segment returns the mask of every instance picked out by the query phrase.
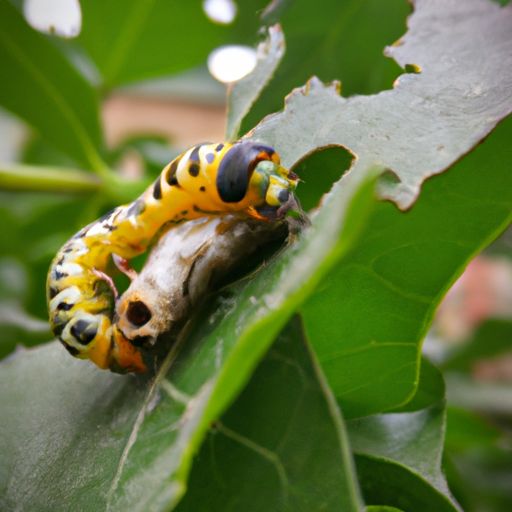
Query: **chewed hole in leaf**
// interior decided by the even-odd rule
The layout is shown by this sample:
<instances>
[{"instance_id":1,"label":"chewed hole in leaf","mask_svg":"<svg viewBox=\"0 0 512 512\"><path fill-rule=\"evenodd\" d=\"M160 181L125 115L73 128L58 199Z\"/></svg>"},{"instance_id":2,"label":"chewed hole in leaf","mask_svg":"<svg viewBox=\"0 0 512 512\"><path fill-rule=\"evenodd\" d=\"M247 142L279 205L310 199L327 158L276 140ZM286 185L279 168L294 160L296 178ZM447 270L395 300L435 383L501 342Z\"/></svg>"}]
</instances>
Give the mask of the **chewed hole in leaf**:
<instances>
[{"instance_id":1,"label":"chewed hole in leaf","mask_svg":"<svg viewBox=\"0 0 512 512\"><path fill-rule=\"evenodd\" d=\"M330 190L333 184L340 179L345 172L350 168L353 158L353 154L346 149L340 146L332 146L320 149L308 155L293 167L293 171L300 176L301 182L297 190L297 194L303 208L307 211L317 206L322 196Z\"/></svg>"},{"instance_id":2,"label":"chewed hole in leaf","mask_svg":"<svg viewBox=\"0 0 512 512\"><path fill-rule=\"evenodd\" d=\"M388 168L389 169L384 170L380 176L379 179L379 185L386 186L395 186L401 182L400 178L393 170Z\"/></svg>"},{"instance_id":3,"label":"chewed hole in leaf","mask_svg":"<svg viewBox=\"0 0 512 512\"><path fill-rule=\"evenodd\" d=\"M379 194L383 197L387 197L392 196L397 189L402 183L401 179L396 172L389 168L386 168L381 174L378 178L377 185L377 190Z\"/></svg>"},{"instance_id":4,"label":"chewed hole in leaf","mask_svg":"<svg viewBox=\"0 0 512 512\"><path fill-rule=\"evenodd\" d=\"M411 64L409 63L405 65L404 69L406 73L418 74L422 72L422 67L416 64Z\"/></svg>"}]
</instances>

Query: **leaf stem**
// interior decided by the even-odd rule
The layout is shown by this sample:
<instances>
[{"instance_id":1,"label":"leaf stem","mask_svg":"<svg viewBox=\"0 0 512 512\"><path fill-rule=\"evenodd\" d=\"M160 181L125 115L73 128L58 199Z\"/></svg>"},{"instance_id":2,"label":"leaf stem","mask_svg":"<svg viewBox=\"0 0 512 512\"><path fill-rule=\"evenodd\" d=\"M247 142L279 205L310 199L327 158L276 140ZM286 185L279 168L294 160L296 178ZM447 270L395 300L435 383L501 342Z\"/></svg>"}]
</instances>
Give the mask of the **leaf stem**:
<instances>
[{"instance_id":1,"label":"leaf stem","mask_svg":"<svg viewBox=\"0 0 512 512\"><path fill-rule=\"evenodd\" d=\"M20 164L10 164L0 163L0 190L69 193L78 193L99 192L107 202L117 203L130 201L137 197L148 184L146 180L129 181L109 170L101 177L88 172L73 169L47 166L35 166Z\"/></svg>"},{"instance_id":2,"label":"leaf stem","mask_svg":"<svg viewBox=\"0 0 512 512\"><path fill-rule=\"evenodd\" d=\"M22 191L47 191L63 193L81 193L99 190L102 184L101 180L98 177L86 172L72 169L44 166L34 166L18 164L10 164L0 163L0 189Z\"/></svg>"}]
</instances>

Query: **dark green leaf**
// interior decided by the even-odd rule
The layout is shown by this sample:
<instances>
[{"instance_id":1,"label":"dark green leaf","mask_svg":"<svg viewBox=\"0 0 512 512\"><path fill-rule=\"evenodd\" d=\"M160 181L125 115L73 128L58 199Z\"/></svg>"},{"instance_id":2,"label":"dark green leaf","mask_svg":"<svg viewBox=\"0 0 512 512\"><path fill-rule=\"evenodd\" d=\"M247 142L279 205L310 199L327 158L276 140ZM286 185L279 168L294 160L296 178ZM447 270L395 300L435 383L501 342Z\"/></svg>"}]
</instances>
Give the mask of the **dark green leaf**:
<instances>
[{"instance_id":1,"label":"dark green leaf","mask_svg":"<svg viewBox=\"0 0 512 512\"><path fill-rule=\"evenodd\" d=\"M447 467L450 486L466 512L507 512L512 509L512 489L510 485L512 477L512 453L510 449L497 448L492 450L478 450L450 456Z\"/></svg>"},{"instance_id":2,"label":"dark green leaf","mask_svg":"<svg viewBox=\"0 0 512 512\"><path fill-rule=\"evenodd\" d=\"M254 13L266 3L262 0L249 1L249 6L241 6L233 28L217 24L208 19L202 7L202 0L192 0L181 2L162 0L111 0L107 2L100 0L89 0L81 3L83 18L82 29L78 41L87 51L98 68L107 87L163 75L168 75L189 69L205 63L208 54L217 46L230 43L254 42L258 28L257 18Z\"/></svg>"},{"instance_id":3,"label":"dark green leaf","mask_svg":"<svg viewBox=\"0 0 512 512\"><path fill-rule=\"evenodd\" d=\"M386 506L377 505L373 506L369 506L365 508L366 512L402 512L401 510L394 507Z\"/></svg>"},{"instance_id":4,"label":"dark green leaf","mask_svg":"<svg viewBox=\"0 0 512 512\"><path fill-rule=\"evenodd\" d=\"M393 0L385 2L379 0L351 1L325 0L319 3L306 0L297 0L292 2L275 1L270 4L263 19L267 23L274 23L279 20L286 36L287 52L273 79L260 97L244 122L245 129L251 128L266 115L282 108L282 99L295 87L302 86L313 74L326 81L342 79L344 94L348 95L374 93L391 86L394 79L399 74L399 67L392 61L383 57L383 48L401 36L405 30L405 18L411 8L405 0ZM281 3L281 13L275 10Z\"/></svg>"},{"instance_id":5,"label":"dark green leaf","mask_svg":"<svg viewBox=\"0 0 512 512\"><path fill-rule=\"evenodd\" d=\"M486 447L496 446L501 437L500 430L484 418L471 411L454 407L448 407L447 412L446 447L450 452L459 452Z\"/></svg>"},{"instance_id":6,"label":"dark green leaf","mask_svg":"<svg viewBox=\"0 0 512 512\"><path fill-rule=\"evenodd\" d=\"M419 199L412 210L404 214L388 203L380 203L358 244L321 286L303 308L306 330L329 381L347 417L383 411L409 400L417 384L419 345L425 335L439 301L473 255L495 238L512 219L512 174L508 171L512 157L512 117L504 121L489 138L448 172L427 182Z\"/></svg>"},{"instance_id":7,"label":"dark green leaf","mask_svg":"<svg viewBox=\"0 0 512 512\"><path fill-rule=\"evenodd\" d=\"M100 155L103 142L99 123L97 98L92 88L53 45L46 37L29 27L17 9L7 0L0 0L0 59L4 78L0 84L0 104L25 120L37 130L44 137L58 148L73 158L83 166L101 173L105 171L105 165Z\"/></svg>"},{"instance_id":8,"label":"dark green leaf","mask_svg":"<svg viewBox=\"0 0 512 512\"><path fill-rule=\"evenodd\" d=\"M392 411L395 412L409 412L421 410L440 402L445 396L445 386L443 377L440 371L427 359L423 357L421 361L419 383L415 393L411 400L404 405Z\"/></svg>"},{"instance_id":9,"label":"dark green leaf","mask_svg":"<svg viewBox=\"0 0 512 512\"><path fill-rule=\"evenodd\" d=\"M187 494L177 510L194 512L203 510L224 512L230 510L257 511L268 510L274 512L284 511L307 512L332 510L359 511L361 506L353 465L341 416L335 402L304 340L299 321L295 320L280 336L254 374L247 387L218 423L212 428L193 466Z\"/></svg>"},{"instance_id":10,"label":"dark green leaf","mask_svg":"<svg viewBox=\"0 0 512 512\"><path fill-rule=\"evenodd\" d=\"M512 185L509 169L512 123L505 121L493 137L463 160L448 175L433 179L425 185L422 197L411 212L402 215L391 204L380 204L359 244L321 287L304 308L306 329L329 381L348 416L369 414L398 406L411 398L418 383L418 350L435 308L444 293L473 255L487 245L512 219ZM437 2L420 3L410 20L408 33L392 53L402 65L413 62L423 67L423 73L403 76L393 90L367 97L340 98L335 90L313 80L302 90L297 90L288 97L284 112L267 118L249 134L252 138L272 144L282 154L284 165L292 165L312 150L329 145L343 145L358 156L349 174L358 173L358 166L375 160L391 167L382 183L384 197L392 197L402 206L411 205L425 177L445 169L487 133L512 107L510 96L502 87L512 69L502 70L503 59L512 59L507 27L512 16L512 7L503 8L478 0L472 0L463 7L455 3L445 6L440 17ZM484 45L471 36L466 43L459 33L475 33L486 34ZM436 27L436 38L430 38L432 25ZM474 63L480 59L483 64L476 69ZM470 83L483 85L471 89ZM432 114L445 111L445 116ZM318 180L326 178L319 172Z\"/></svg>"},{"instance_id":11,"label":"dark green leaf","mask_svg":"<svg viewBox=\"0 0 512 512\"><path fill-rule=\"evenodd\" d=\"M351 445L356 456L356 463L366 504L384 504L394 506L407 511L429 512L435 510L452 512L460 510L449 493L445 478L441 470L441 462L444 438L445 411L443 405L437 405L418 412L380 415L358 420L352 420L347 423Z\"/></svg>"}]
</instances>

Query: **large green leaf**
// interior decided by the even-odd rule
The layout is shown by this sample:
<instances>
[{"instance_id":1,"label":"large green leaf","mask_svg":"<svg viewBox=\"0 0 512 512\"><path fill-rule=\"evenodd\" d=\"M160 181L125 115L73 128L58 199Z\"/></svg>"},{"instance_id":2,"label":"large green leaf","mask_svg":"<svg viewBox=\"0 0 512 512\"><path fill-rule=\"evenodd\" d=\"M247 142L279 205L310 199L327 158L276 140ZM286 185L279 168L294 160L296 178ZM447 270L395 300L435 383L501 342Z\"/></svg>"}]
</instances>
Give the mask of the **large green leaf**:
<instances>
[{"instance_id":1,"label":"large green leaf","mask_svg":"<svg viewBox=\"0 0 512 512\"><path fill-rule=\"evenodd\" d=\"M506 84L512 83L512 40L509 36L512 22L512 5L500 7L486 0L468 0L463 3L453 1L447 4L444 0L418 2L408 22L408 31L398 43L386 51L401 65L414 64L421 69L421 73L401 75L393 89L373 95L341 98L336 84L325 86L315 77L303 88L294 90L286 99L285 111L268 117L248 134L252 138L273 144L282 155L284 164L290 167L312 151L322 147L341 145L357 156L352 167L352 173L377 163L391 170L381 184L381 195L394 201L402 208L410 207L417 197L422 183L428 177L442 172L484 138L512 109L512 96Z\"/></svg>"},{"instance_id":2,"label":"large green leaf","mask_svg":"<svg viewBox=\"0 0 512 512\"><path fill-rule=\"evenodd\" d=\"M385 504L409 511L428 512L432 510L452 512L460 510L450 494L441 467L444 440L445 418L444 406L439 404L417 412L379 415L357 420L349 421L347 425L351 445L356 456L356 463L365 499L368 504Z\"/></svg>"},{"instance_id":3,"label":"large green leaf","mask_svg":"<svg viewBox=\"0 0 512 512\"><path fill-rule=\"evenodd\" d=\"M73 158L83 166L101 173L106 168L100 156L103 142L99 122L97 98L92 88L46 37L29 27L18 10L7 0L0 0L0 58L3 78L0 84L0 104L25 120L37 130L44 137L58 148Z\"/></svg>"},{"instance_id":4,"label":"large green leaf","mask_svg":"<svg viewBox=\"0 0 512 512\"><path fill-rule=\"evenodd\" d=\"M512 185L510 172L512 120L506 120L490 139L457 164L448 174L429 180L419 200L410 212L402 214L390 203L380 203L359 244L321 286L303 309L306 329L329 381L347 416L366 415L398 406L411 398L418 381L419 346L441 297L474 254L487 245L511 221ZM268 117L249 134L250 138L270 143L280 151L285 165L291 166L313 150L330 145L343 145L357 156L347 177L374 160L391 167L381 184L384 197L392 197L402 206L411 205L425 177L442 171L456 161L489 131L512 107L512 96L501 86L510 80L511 67L501 72L502 60L512 59L508 29L512 15L512 7L501 8L485 1L471 0L462 7L455 2L443 5L443 17L436 1L419 3L409 22L409 30L400 46L393 47L392 53L401 64L414 62L422 67L423 73L402 76L396 88L376 95L341 98L334 87L326 87L314 78L304 89L294 91L287 99L284 112ZM315 180L325 183L330 174L319 168ZM469 36L476 31L486 35L484 45ZM482 83L481 87L469 90L468 83ZM461 33L469 34L467 43ZM436 37L430 37L434 26ZM483 64L475 69L478 59Z\"/></svg>"},{"instance_id":5,"label":"large green leaf","mask_svg":"<svg viewBox=\"0 0 512 512\"><path fill-rule=\"evenodd\" d=\"M358 512L361 507L358 489L343 422L335 401L303 337L299 321L293 321L272 347L239 398L212 428L193 466L187 494L177 510L194 512L203 510L224 512L228 510L259 511L263 510L305 512L338 510Z\"/></svg>"},{"instance_id":6,"label":"large green leaf","mask_svg":"<svg viewBox=\"0 0 512 512\"><path fill-rule=\"evenodd\" d=\"M347 416L364 415L395 407L410 398L418 381L419 348L439 301L473 256L497 236L512 219L512 175L509 171L512 158L512 116L499 126L487 140L459 162L448 172L425 183L421 196L412 210L404 214L389 203L379 203L358 244L315 293L303 308L306 330L329 381Z\"/></svg>"},{"instance_id":7,"label":"large green leaf","mask_svg":"<svg viewBox=\"0 0 512 512\"><path fill-rule=\"evenodd\" d=\"M254 367L293 312L325 274L356 240L372 205L374 180L369 173L356 175L343 186L335 187L309 229L292 245L259 272L253 280L243 282L217 302L210 300L211 316L204 312L194 332L175 346L152 382L117 377L91 368L87 363L72 360L57 343L20 353L3 362L0 368L0 407L6 412L0 435L5 468L9 468L0 481L5 507L30 505L42 508L55 508L64 497L71 508L85 510L103 508L107 503L111 510L166 510L181 497L193 455L208 429L247 382Z\"/></svg>"},{"instance_id":8,"label":"large green leaf","mask_svg":"<svg viewBox=\"0 0 512 512\"><path fill-rule=\"evenodd\" d=\"M405 18L411 7L405 0L389 0L385 2L378 0L323 0L320 4L309 0L277 1L271 3L263 14L263 21L267 23L281 22L286 37L287 49L285 56L273 79L255 104L243 124L246 130L252 127L266 115L281 108L283 98L295 87L302 86L313 74L326 81L342 79L344 94L371 94L390 87L400 68L391 60L384 58L381 50L403 34L405 29Z\"/></svg>"},{"instance_id":9,"label":"large green leaf","mask_svg":"<svg viewBox=\"0 0 512 512\"><path fill-rule=\"evenodd\" d=\"M217 46L229 43L254 42L258 28L258 22L255 12L266 4L263 0L251 0L248 5L241 5L234 26L229 27L217 24L208 19L202 7L203 2L199 0L191 0L184 2L165 0L111 0L107 2L100 0L90 0L81 3L83 17L82 30L77 40L86 50L98 68L107 87L182 71L204 64L209 53Z\"/></svg>"}]
</instances>

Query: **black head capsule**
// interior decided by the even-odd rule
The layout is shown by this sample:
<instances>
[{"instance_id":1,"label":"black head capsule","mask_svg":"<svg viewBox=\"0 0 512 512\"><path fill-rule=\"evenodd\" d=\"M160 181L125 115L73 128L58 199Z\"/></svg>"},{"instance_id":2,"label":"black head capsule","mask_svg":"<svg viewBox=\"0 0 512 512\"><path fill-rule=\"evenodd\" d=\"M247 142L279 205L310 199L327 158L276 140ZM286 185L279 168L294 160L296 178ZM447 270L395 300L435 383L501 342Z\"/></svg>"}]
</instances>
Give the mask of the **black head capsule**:
<instances>
[{"instance_id":1,"label":"black head capsule","mask_svg":"<svg viewBox=\"0 0 512 512\"><path fill-rule=\"evenodd\" d=\"M235 203L243 200L248 190L250 181L254 171L259 162L266 160L273 161L277 156L273 148L261 144L248 141L234 144L226 153L221 160L218 171L216 181L217 190L221 199L227 203Z\"/></svg>"}]
</instances>

